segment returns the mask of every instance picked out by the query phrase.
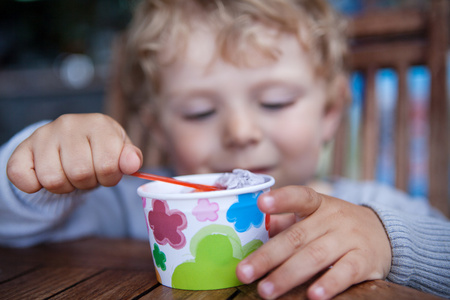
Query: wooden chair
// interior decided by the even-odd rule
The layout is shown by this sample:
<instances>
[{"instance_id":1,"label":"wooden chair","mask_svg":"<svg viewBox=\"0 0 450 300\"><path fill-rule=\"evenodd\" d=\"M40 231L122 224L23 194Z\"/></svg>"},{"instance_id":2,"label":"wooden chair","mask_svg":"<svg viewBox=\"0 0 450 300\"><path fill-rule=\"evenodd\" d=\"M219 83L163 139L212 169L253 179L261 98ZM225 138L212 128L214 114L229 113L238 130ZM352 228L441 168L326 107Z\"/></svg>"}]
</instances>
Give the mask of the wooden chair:
<instances>
[{"instance_id":1,"label":"wooden chair","mask_svg":"<svg viewBox=\"0 0 450 300\"><path fill-rule=\"evenodd\" d=\"M351 22L352 36L351 59L350 63L353 70L363 71L366 77L366 89L362 127L360 131L361 142L360 179L374 180L378 147L379 123L375 93L375 74L378 68L391 67L397 70L399 81L399 92L396 111L395 146L396 186L403 190L407 189L409 166L409 158L408 153L410 137L409 132L409 107L406 83L406 73L409 66L423 64L429 67L431 74L431 98L429 110L430 129L429 142L429 201L449 217L448 172L449 160L448 130L445 69L448 31L448 0L431 0L430 10L410 10L373 12L355 17ZM138 116L139 97L135 95L124 87L120 74L123 67L123 40L119 35L113 48L112 75L106 100L106 111L124 126L134 143L142 149L146 158L145 166L156 166L162 157L149 139L148 131ZM347 128L345 119L335 141L331 170L332 174L345 175L345 161L344 157L347 153Z\"/></svg>"},{"instance_id":2,"label":"wooden chair","mask_svg":"<svg viewBox=\"0 0 450 300\"><path fill-rule=\"evenodd\" d=\"M387 67L395 69L398 75L398 95L395 116L395 184L397 188L407 191L409 169L410 117L410 104L408 100L407 73L409 66L424 65L428 66L431 76L430 99L428 111L429 129L428 147L429 177L429 200L432 205L440 210L446 215L450 216L449 193L449 132L446 81L446 54L448 49L449 7L449 0L430 0L429 10L408 10L372 12L356 16L351 22L351 32L352 40L350 64L352 69L365 73L365 91L362 124L360 132L360 179L370 180L374 179L379 145L379 118L375 91L375 74L378 69ZM347 138L348 138L347 123L344 121L335 141L332 174L345 175L345 155L348 149Z\"/></svg>"}]
</instances>

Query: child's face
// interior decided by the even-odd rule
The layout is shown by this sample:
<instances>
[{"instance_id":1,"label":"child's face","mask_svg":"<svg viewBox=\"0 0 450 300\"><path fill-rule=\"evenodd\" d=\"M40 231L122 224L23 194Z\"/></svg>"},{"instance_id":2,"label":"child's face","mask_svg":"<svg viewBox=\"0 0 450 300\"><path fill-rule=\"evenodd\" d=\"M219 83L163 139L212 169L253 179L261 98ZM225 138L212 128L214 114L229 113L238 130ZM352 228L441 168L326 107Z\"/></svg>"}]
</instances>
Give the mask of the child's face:
<instances>
[{"instance_id":1,"label":"child's face","mask_svg":"<svg viewBox=\"0 0 450 300\"><path fill-rule=\"evenodd\" d=\"M177 56L176 60L162 69L162 104L160 114L160 128L157 135L169 154L177 174L228 172L235 168L247 169L251 171L269 174L276 178L276 187L294 184L304 184L314 175L321 147L323 143L331 138L338 123L339 113L332 109L326 110L326 85L324 80L315 75L310 58L303 50L294 36L284 35L277 40L276 45L282 52L277 61L269 61L251 53L249 57L260 61L256 67L238 67L228 63L219 58L211 60L215 53L213 33L205 31L195 31L190 38L185 55Z\"/></svg>"}]
</instances>

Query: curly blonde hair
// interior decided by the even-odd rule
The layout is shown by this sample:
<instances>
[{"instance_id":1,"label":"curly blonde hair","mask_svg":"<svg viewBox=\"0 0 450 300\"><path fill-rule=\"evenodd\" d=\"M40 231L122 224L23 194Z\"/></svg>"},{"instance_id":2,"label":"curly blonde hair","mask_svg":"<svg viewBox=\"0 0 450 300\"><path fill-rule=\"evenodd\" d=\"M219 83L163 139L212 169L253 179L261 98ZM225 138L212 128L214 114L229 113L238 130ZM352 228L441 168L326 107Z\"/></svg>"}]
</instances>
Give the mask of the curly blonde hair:
<instances>
[{"instance_id":1,"label":"curly blonde hair","mask_svg":"<svg viewBox=\"0 0 450 300\"><path fill-rule=\"evenodd\" d=\"M217 55L226 61L238 65L246 64L246 53L254 49L268 59L276 60L280 50L271 44L266 45L257 38L261 27L274 29L278 32L293 34L311 58L317 73L330 83L339 74L346 72L347 51L346 22L339 14L332 9L326 0L140 0L136 7L133 19L126 33L124 68L121 72L122 90L129 104L137 110L145 106L154 114L149 117L156 118L160 81L159 73L163 65L159 56L165 52L167 45L179 52L187 40L195 22L205 24L216 33Z\"/></svg>"}]
</instances>

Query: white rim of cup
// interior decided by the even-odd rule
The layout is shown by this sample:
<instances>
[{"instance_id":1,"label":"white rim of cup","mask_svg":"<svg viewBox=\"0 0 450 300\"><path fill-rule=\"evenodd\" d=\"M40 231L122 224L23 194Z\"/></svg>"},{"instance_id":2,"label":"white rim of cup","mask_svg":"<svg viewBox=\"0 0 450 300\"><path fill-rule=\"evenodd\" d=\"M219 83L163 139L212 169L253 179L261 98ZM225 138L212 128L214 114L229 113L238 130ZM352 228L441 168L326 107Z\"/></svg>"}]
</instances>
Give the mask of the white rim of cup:
<instances>
[{"instance_id":1,"label":"white rim of cup","mask_svg":"<svg viewBox=\"0 0 450 300\"><path fill-rule=\"evenodd\" d=\"M171 185L174 184L169 183L153 181L142 185L138 187L137 192L139 196L148 198L166 200L180 200L180 201L193 199L206 198L213 198L230 196L240 194L244 194L251 193L269 188L274 185L275 181L273 177L269 175L263 174L257 174L264 177L265 181L264 183L240 188L226 190L210 191L205 192L185 193L154 193L143 190L143 187L150 184ZM209 176L207 177L216 176L217 179L224 174L222 173L211 173L207 174L199 174L179 176L174 177L174 178L194 183L203 183L196 181L196 178Z\"/></svg>"}]
</instances>

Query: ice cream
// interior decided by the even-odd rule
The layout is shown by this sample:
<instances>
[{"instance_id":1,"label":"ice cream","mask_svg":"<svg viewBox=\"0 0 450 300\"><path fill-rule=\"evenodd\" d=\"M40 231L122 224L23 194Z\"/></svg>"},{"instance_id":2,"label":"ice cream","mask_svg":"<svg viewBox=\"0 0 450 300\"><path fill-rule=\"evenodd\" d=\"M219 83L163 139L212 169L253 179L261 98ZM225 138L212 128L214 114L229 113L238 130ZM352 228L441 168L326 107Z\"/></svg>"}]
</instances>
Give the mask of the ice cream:
<instances>
[{"instance_id":1,"label":"ice cream","mask_svg":"<svg viewBox=\"0 0 450 300\"><path fill-rule=\"evenodd\" d=\"M224 174L217 173L177 176L177 180L212 185L218 182L226 187L219 191L192 193L190 188L165 182L153 181L138 187L138 193L142 200L150 245L155 267L156 277L161 284L169 287L190 290L212 290L243 285L238 279L236 273L237 264L259 247L269 240L269 216L260 211L257 205L257 199L263 193L268 192L275 181L270 175L256 175L244 170L236 170L232 173Z\"/></svg>"},{"instance_id":2,"label":"ice cream","mask_svg":"<svg viewBox=\"0 0 450 300\"><path fill-rule=\"evenodd\" d=\"M235 169L230 173L225 173L220 177L216 181L214 185L221 188L229 190L230 189L235 189L250 186L261 184L265 182L265 180L263 176L255 174L247 170L239 169Z\"/></svg>"}]
</instances>

